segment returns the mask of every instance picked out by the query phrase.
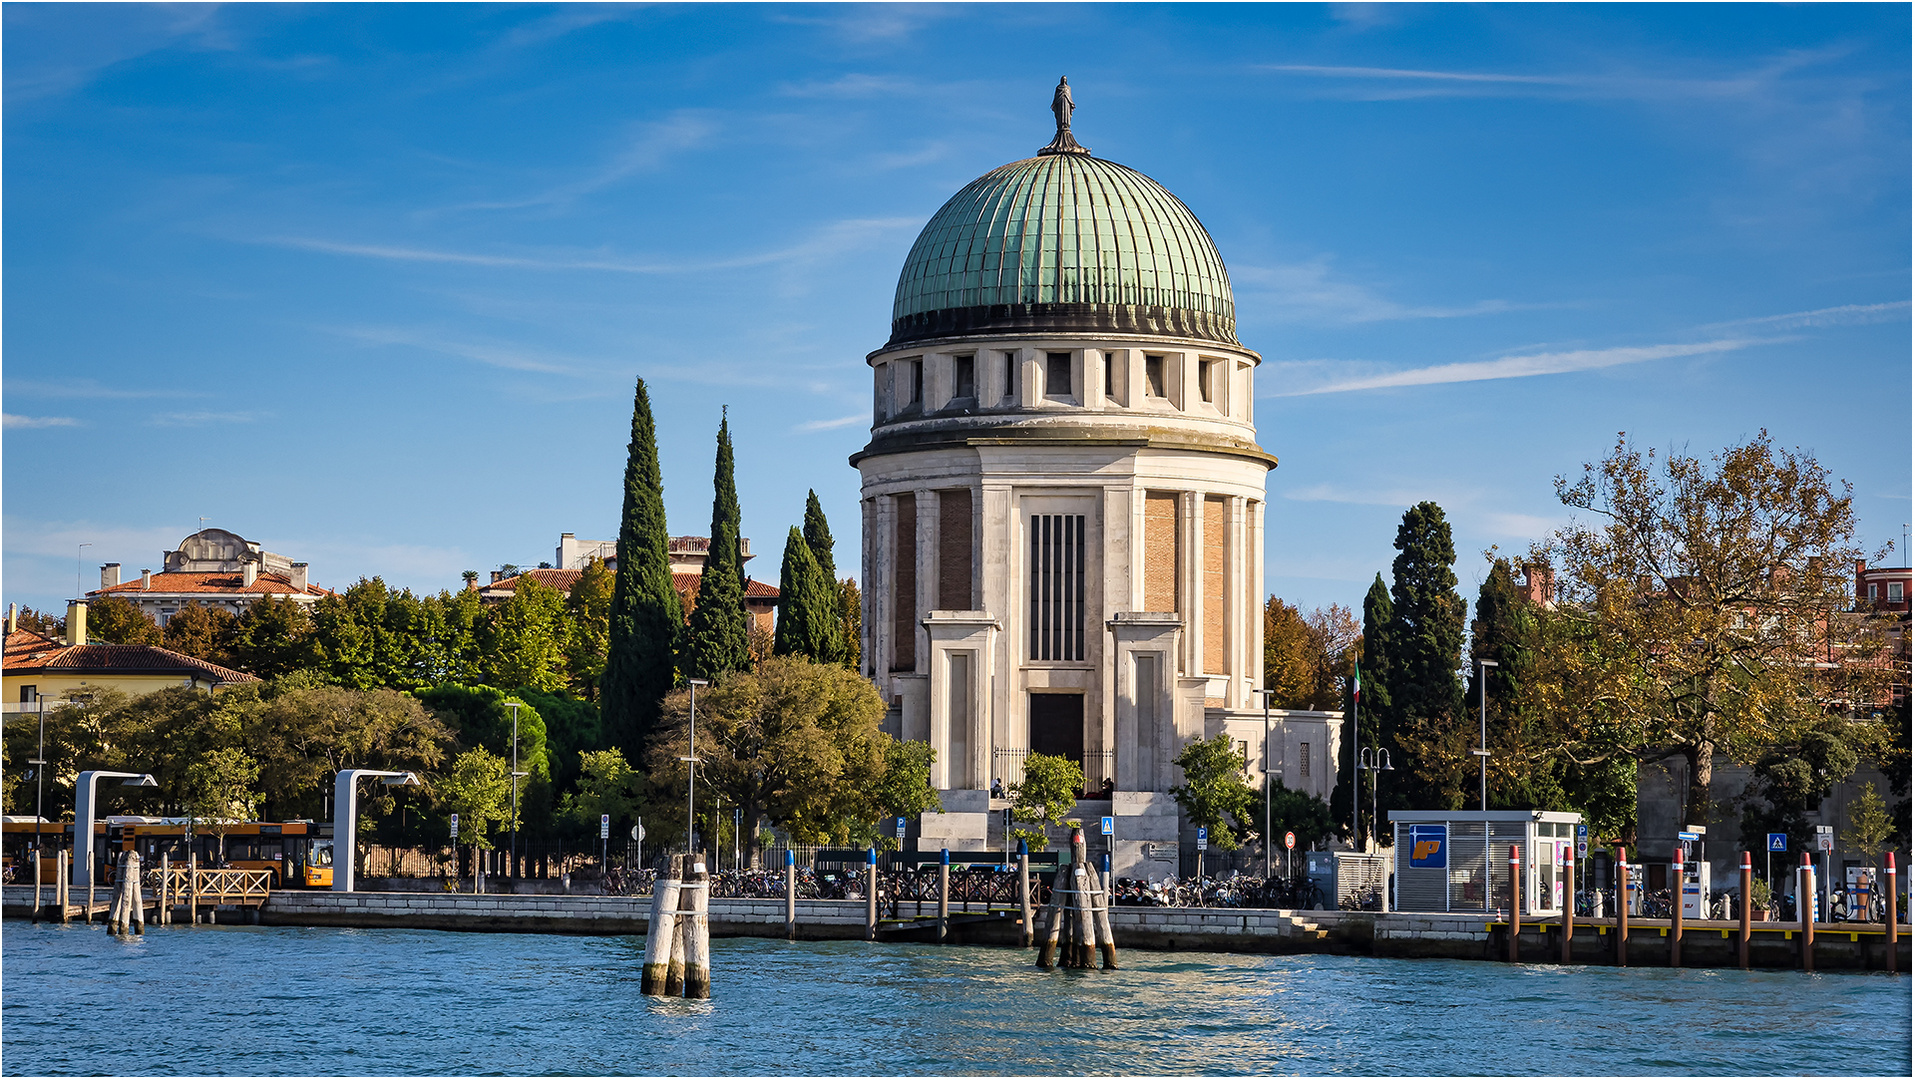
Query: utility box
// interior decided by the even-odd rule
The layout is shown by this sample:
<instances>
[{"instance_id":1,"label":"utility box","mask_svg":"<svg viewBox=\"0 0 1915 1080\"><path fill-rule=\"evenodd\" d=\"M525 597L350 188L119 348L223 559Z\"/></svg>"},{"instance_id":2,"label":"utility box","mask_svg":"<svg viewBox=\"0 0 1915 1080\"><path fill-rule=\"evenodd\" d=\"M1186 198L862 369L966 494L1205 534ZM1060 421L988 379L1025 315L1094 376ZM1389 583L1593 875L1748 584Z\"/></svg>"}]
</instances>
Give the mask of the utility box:
<instances>
[{"instance_id":1,"label":"utility box","mask_svg":"<svg viewBox=\"0 0 1915 1080\"><path fill-rule=\"evenodd\" d=\"M1334 909L1337 905L1337 861L1333 852L1306 852L1306 876L1318 886L1324 909Z\"/></svg>"}]
</instances>

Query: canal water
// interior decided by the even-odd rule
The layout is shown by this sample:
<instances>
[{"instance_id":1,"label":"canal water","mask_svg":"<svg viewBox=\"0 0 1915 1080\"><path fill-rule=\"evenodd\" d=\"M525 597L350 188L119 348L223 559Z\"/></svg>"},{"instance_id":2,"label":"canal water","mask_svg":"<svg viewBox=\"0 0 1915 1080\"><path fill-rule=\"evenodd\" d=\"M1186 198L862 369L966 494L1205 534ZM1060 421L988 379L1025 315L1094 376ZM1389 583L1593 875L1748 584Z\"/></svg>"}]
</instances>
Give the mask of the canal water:
<instances>
[{"instance_id":1,"label":"canal water","mask_svg":"<svg viewBox=\"0 0 1915 1080\"><path fill-rule=\"evenodd\" d=\"M1548 967L1453 961L1125 951L1123 972L1039 972L1019 950L726 939L713 941L714 1000L700 1003L646 999L637 993L644 939L274 927L151 927L145 937L119 941L99 928L33 926L10 920L0 938L0 1069L8 1076L36 1074L1073 1074L1911 1074L1911 982L1877 974Z\"/></svg>"}]
</instances>

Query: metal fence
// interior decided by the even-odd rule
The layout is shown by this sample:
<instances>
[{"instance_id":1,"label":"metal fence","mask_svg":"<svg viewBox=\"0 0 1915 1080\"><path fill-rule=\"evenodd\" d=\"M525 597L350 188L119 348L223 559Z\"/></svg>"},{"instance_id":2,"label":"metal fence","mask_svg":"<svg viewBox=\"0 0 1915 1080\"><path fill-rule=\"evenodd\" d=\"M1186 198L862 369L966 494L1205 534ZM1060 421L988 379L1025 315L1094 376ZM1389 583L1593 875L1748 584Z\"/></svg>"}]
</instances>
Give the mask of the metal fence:
<instances>
[{"instance_id":1,"label":"metal fence","mask_svg":"<svg viewBox=\"0 0 1915 1080\"><path fill-rule=\"evenodd\" d=\"M1085 751L1078 759L1085 777L1085 788L1077 794L1081 797L1097 797L1107 781L1114 782L1114 751ZM1002 780L1007 787L1023 782L1024 777L1024 763L1031 751L1026 749L998 748L993 751L992 780Z\"/></svg>"}]
</instances>

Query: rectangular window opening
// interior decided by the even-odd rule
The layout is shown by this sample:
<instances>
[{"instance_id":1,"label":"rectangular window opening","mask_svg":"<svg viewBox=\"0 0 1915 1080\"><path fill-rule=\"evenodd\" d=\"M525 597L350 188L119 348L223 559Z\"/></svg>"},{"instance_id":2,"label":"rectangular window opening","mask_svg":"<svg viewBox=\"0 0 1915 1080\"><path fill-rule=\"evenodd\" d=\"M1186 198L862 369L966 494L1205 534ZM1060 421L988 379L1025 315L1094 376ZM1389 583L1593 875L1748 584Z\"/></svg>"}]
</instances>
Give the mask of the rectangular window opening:
<instances>
[{"instance_id":1,"label":"rectangular window opening","mask_svg":"<svg viewBox=\"0 0 1915 1080\"><path fill-rule=\"evenodd\" d=\"M1004 377L1002 401L1011 401L1016 399L1018 392L1017 368L1018 356L1016 352L1007 352L1003 354L1004 364Z\"/></svg>"},{"instance_id":2,"label":"rectangular window opening","mask_svg":"<svg viewBox=\"0 0 1915 1080\"><path fill-rule=\"evenodd\" d=\"M1085 515L1033 515L1030 520L1030 656L1035 661L1080 661L1084 660L1085 574Z\"/></svg>"},{"instance_id":3,"label":"rectangular window opening","mask_svg":"<svg viewBox=\"0 0 1915 1080\"><path fill-rule=\"evenodd\" d=\"M913 360L906 363L905 368L905 376L907 380L908 399L908 405L921 405L923 400L923 360Z\"/></svg>"},{"instance_id":4,"label":"rectangular window opening","mask_svg":"<svg viewBox=\"0 0 1915 1080\"><path fill-rule=\"evenodd\" d=\"M1887 592L1888 600L1892 603L1898 603L1902 601L1904 596L1903 582L1889 582L1887 588Z\"/></svg>"},{"instance_id":5,"label":"rectangular window opening","mask_svg":"<svg viewBox=\"0 0 1915 1080\"><path fill-rule=\"evenodd\" d=\"M1205 360L1200 362L1199 385L1201 400L1207 403L1214 403L1216 398L1214 382L1218 366L1217 361Z\"/></svg>"},{"instance_id":6,"label":"rectangular window opening","mask_svg":"<svg viewBox=\"0 0 1915 1080\"><path fill-rule=\"evenodd\" d=\"M1301 742L1299 753L1299 776L1308 778L1311 774L1310 767L1310 742Z\"/></svg>"},{"instance_id":7,"label":"rectangular window opening","mask_svg":"<svg viewBox=\"0 0 1915 1080\"><path fill-rule=\"evenodd\" d=\"M1115 385L1115 364L1110 354L1106 353L1103 361L1104 375L1104 395L1107 400L1116 398Z\"/></svg>"},{"instance_id":8,"label":"rectangular window opening","mask_svg":"<svg viewBox=\"0 0 1915 1080\"><path fill-rule=\"evenodd\" d=\"M957 356L953 362L953 397L958 398L972 398L976 397L975 382L975 359L971 356Z\"/></svg>"},{"instance_id":9,"label":"rectangular window opening","mask_svg":"<svg viewBox=\"0 0 1915 1080\"><path fill-rule=\"evenodd\" d=\"M1071 353L1046 353L1046 376L1045 393L1047 397L1060 398L1072 396Z\"/></svg>"},{"instance_id":10,"label":"rectangular window opening","mask_svg":"<svg viewBox=\"0 0 1915 1080\"><path fill-rule=\"evenodd\" d=\"M1146 394L1148 397L1159 398L1167 397L1165 381L1165 357L1146 355L1145 360Z\"/></svg>"}]
</instances>

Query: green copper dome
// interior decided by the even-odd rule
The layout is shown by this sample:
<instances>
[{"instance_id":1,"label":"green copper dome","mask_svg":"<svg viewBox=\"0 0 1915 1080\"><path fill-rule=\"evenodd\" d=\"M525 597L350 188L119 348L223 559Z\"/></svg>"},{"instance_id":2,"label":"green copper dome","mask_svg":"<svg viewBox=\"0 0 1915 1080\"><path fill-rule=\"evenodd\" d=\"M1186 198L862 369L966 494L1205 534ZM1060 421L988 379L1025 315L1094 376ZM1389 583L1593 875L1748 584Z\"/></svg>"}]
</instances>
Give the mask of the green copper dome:
<instances>
[{"instance_id":1,"label":"green copper dome","mask_svg":"<svg viewBox=\"0 0 1915 1080\"><path fill-rule=\"evenodd\" d=\"M1093 157L1073 145L1067 152L1048 148L1040 156L1004 165L966 185L933 216L912 247L897 285L890 345L971 334L1109 332L1189 337L1236 344L1233 301L1227 271L1213 242L1190 209L1155 181L1125 166Z\"/></svg>"}]
</instances>

